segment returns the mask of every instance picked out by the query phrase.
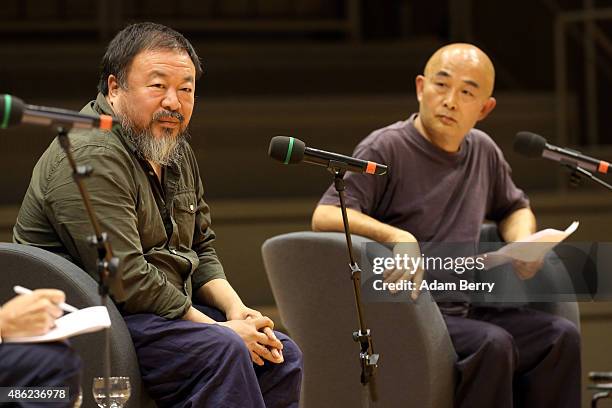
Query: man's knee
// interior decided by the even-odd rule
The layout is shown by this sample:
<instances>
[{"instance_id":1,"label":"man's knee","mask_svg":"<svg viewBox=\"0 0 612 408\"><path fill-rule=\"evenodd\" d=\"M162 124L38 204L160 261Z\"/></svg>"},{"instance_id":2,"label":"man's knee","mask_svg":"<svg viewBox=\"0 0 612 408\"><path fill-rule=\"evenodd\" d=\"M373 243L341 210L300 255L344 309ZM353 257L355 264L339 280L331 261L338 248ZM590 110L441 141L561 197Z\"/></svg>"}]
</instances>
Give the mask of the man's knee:
<instances>
[{"instance_id":1,"label":"man's knee","mask_svg":"<svg viewBox=\"0 0 612 408\"><path fill-rule=\"evenodd\" d=\"M220 337L219 345L223 355L227 357L228 360L233 359L241 359L250 362L251 360L250 353L243 339L235 332L231 329L219 326L218 329L218 334Z\"/></svg>"},{"instance_id":2,"label":"man's knee","mask_svg":"<svg viewBox=\"0 0 612 408\"><path fill-rule=\"evenodd\" d=\"M482 340L481 351L484 352L487 358L510 367L515 367L518 362L518 352L513 338L510 333L500 327L490 325L492 326L487 326L482 334L483 338Z\"/></svg>"},{"instance_id":3,"label":"man's knee","mask_svg":"<svg viewBox=\"0 0 612 408\"><path fill-rule=\"evenodd\" d=\"M289 337L282 333L275 331L275 334L280 341L282 342L283 346L283 353L285 364L293 366L301 371L302 371L303 367L303 359L302 352L298 345Z\"/></svg>"},{"instance_id":4,"label":"man's knee","mask_svg":"<svg viewBox=\"0 0 612 408\"><path fill-rule=\"evenodd\" d=\"M567 352L572 352L579 356L580 350L580 332L574 323L564 318L559 317L552 321L554 336L560 347L561 347Z\"/></svg>"}]
</instances>

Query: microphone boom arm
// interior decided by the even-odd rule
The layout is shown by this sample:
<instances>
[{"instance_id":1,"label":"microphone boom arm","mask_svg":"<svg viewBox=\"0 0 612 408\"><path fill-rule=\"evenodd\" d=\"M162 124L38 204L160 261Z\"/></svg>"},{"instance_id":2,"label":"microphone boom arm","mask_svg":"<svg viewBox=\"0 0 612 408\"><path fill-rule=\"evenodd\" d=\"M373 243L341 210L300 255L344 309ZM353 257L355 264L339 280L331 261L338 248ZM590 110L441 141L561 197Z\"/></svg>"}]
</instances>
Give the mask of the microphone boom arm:
<instances>
[{"instance_id":1,"label":"microphone boom arm","mask_svg":"<svg viewBox=\"0 0 612 408\"><path fill-rule=\"evenodd\" d=\"M612 191L612 185L602 180L595 176L590 172L579 166L573 163L566 162L562 164L567 167L573 171L573 174L580 178L582 176L586 177L608 189L610 191Z\"/></svg>"}]
</instances>

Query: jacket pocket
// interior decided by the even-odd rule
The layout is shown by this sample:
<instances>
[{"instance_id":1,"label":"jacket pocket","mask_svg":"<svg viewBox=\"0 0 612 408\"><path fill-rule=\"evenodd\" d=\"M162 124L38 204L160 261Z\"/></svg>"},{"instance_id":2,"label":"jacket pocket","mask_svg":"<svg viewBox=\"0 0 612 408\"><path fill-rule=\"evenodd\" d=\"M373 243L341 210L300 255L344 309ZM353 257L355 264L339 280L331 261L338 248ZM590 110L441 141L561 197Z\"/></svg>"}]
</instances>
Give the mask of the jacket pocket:
<instances>
[{"instance_id":1,"label":"jacket pocket","mask_svg":"<svg viewBox=\"0 0 612 408\"><path fill-rule=\"evenodd\" d=\"M195 227L195 219L197 208L196 204L197 204L194 192L185 192L176 195L173 204L173 217L177 227L179 238L179 246L186 248L191 248L192 244Z\"/></svg>"}]
</instances>

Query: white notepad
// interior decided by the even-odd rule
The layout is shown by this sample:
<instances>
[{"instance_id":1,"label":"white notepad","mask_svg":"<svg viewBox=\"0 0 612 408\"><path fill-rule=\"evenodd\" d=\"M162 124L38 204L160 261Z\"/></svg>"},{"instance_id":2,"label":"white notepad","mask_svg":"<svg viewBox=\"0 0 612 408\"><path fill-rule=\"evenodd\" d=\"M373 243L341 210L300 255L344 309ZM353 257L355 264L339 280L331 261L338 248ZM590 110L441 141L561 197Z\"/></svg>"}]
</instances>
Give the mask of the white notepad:
<instances>
[{"instance_id":1,"label":"white notepad","mask_svg":"<svg viewBox=\"0 0 612 408\"><path fill-rule=\"evenodd\" d=\"M516 260L527 262L533 262L542 259L546 254L549 251L576 231L579 225L579 221L574 221L566 230L562 231L554 229L547 229L539 231L527 237L521 241L513 242L506 245L500 249L494 252L486 254L485 267L489 269L502 264Z\"/></svg>"},{"instance_id":2,"label":"white notepad","mask_svg":"<svg viewBox=\"0 0 612 408\"><path fill-rule=\"evenodd\" d=\"M105 306L94 306L78 310L77 312L69 313L59 318L55 322L55 327L44 335L25 337L21 337L3 338L2 341L6 343L35 343L56 341L61 340L81 334L98 331L111 326L110 316Z\"/></svg>"}]
</instances>

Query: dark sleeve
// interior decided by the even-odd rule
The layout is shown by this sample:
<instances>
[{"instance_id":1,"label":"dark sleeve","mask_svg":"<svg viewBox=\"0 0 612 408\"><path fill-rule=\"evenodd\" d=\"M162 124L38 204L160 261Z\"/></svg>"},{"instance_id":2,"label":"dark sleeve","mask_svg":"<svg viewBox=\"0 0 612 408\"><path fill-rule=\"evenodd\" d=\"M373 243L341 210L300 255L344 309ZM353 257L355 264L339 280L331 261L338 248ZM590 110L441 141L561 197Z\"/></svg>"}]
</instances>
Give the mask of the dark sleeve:
<instances>
[{"instance_id":1,"label":"dark sleeve","mask_svg":"<svg viewBox=\"0 0 612 408\"><path fill-rule=\"evenodd\" d=\"M214 279L226 279L223 267L212 244L215 239L215 233L210 227L211 221L210 208L204 200L204 190L196 160L194 155L191 151L191 160L194 177L196 184L197 208L195 220L195 232L194 230L192 249L197 253L200 263L192 275L192 284L194 294L201 286Z\"/></svg>"},{"instance_id":2,"label":"dark sleeve","mask_svg":"<svg viewBox=\"0 0 612 408\"><path fill-rule=\"evenodd\" d=\"M115 255L120 261L120 269L125 293L123 297L116 294L112 297L126 313L153 313L169 319L180 318L191 305L191 300L168 280L166 275L145 259L138 229L137 204L137 188L133 175L133 163L127 152L100 146L89 146L75 149L75 158L79 164L93 165L94 173L84 181L91 198L92 205L103 231L107 232ZM53 173L44 199L47 217L50 219L71 256L80 263L92 276L97 277L96 266L97 256L96 249L89 244L88 238L93 232L79 193L72 179L70 168L64 159Z\"/></svg>"},{"instance_id":3,"label":"dark sleeve","mask_svg":"<svg viewBox=\"0 0 612 408\"><path fill-rule=\"evenodd\" d=\"M346 187L345 191L346 205L347 207L361 212L368 215L374 214L381 200L392 172L392 164L389 155L384 153L384 149L370 145L371 137L368 137L358 145L353 153L353 157L388 165L390 166L389 174L384 176L347 172L344 178ZM318 204L321 205L332 205L339 206L340 204L338 195L332 183L323 195Z\"/></svg>"},{"instance_id":4,"label":"dark sleeve","mask_svg":"<svg viewBox=\"0 0 612 408\"><path fill-rule=\"evenodd\" d=\"M510 166L505 159L500 149L495 145L490 166L491 182L490 180L491 189L489 195L487 210L487 219L497 222L499 222L518 209L529 207L529 201L524 192L515 185L512 179L512 172Z\"/></svg>"}]
</instances>

